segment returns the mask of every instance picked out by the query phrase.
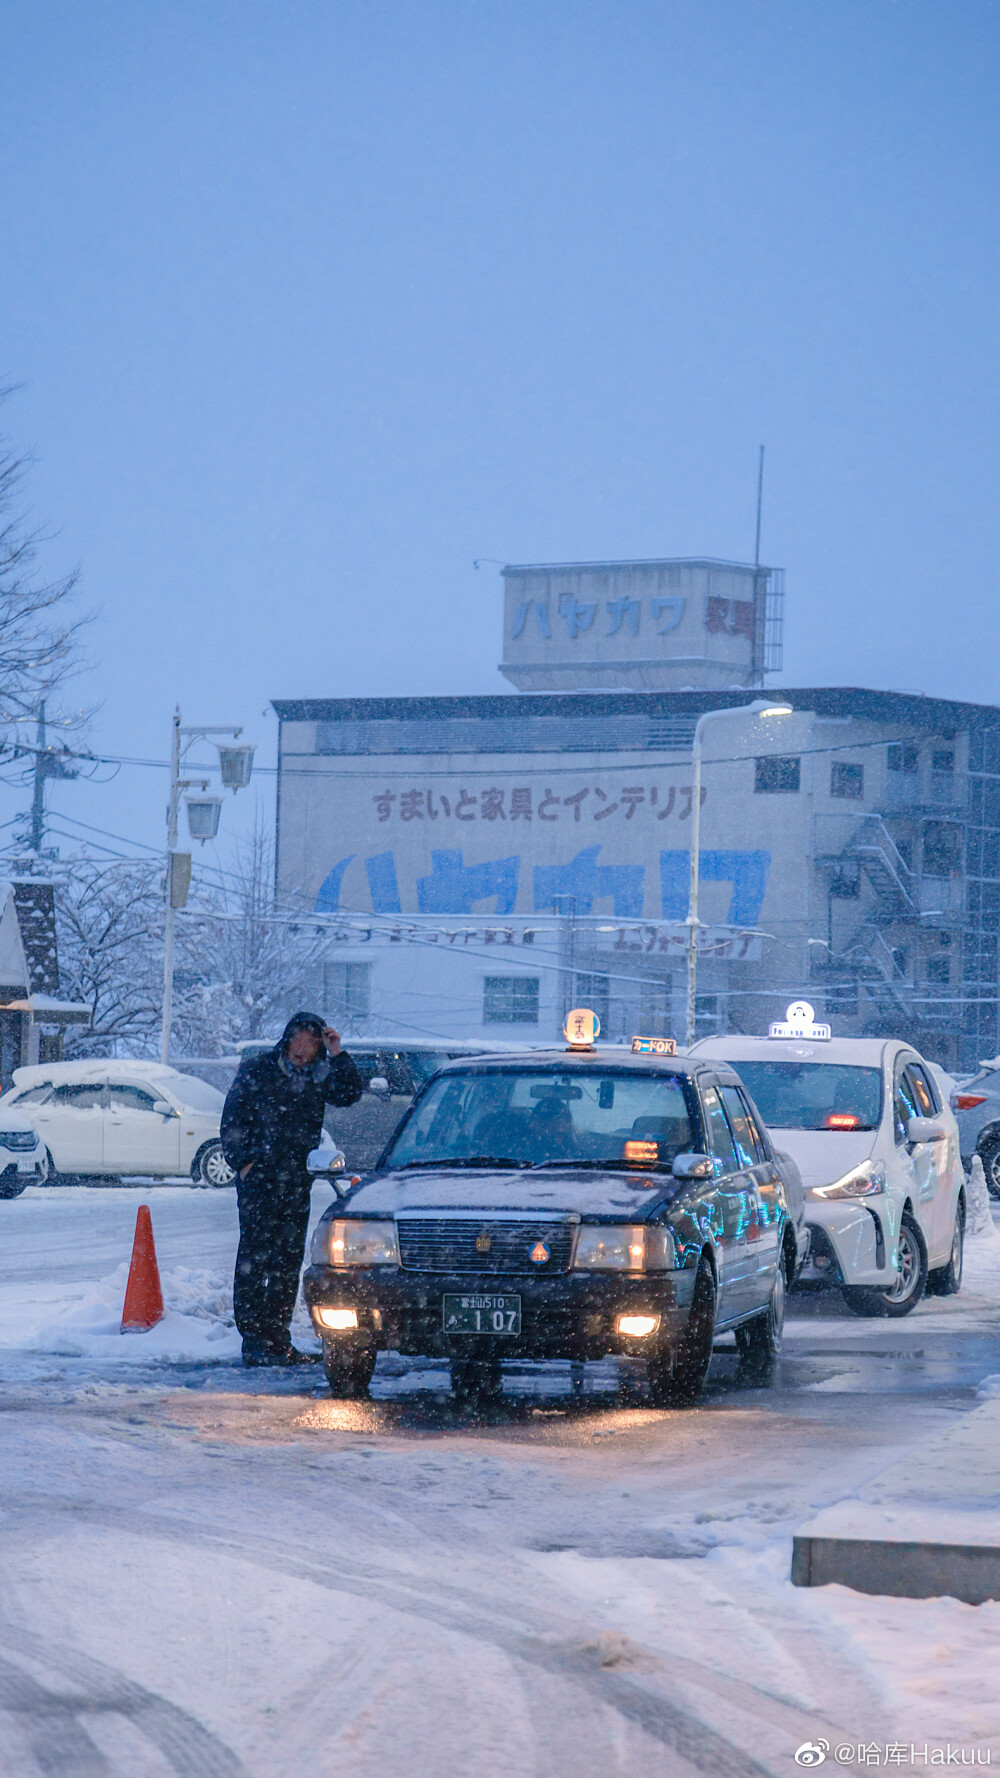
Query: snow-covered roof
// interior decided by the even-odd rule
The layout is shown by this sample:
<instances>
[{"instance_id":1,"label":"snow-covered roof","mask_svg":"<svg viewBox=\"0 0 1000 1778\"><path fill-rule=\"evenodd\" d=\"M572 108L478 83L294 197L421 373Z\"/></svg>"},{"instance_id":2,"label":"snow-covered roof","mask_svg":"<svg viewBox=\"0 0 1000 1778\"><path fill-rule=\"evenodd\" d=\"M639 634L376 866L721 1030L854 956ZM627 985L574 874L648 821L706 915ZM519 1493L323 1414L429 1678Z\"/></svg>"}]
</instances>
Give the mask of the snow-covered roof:
<instances>
[{"instance_id":1,"label":"snow-covered roof","mask_svg":"<svg viewBox=\"0 0 1000 1778\"><path fill-rule=\"evenodd\" d=\"M19 1087L47 1084L85 1083L105 1079L111 1071L118 1078L131 1076L152 1081L174 1082L187 1080L169 1065L150 1060L125 1058L91 1058L68 1061L59 1061L20 1067L13 1071L13 1082Z\"/></svg>"}]
</instances>

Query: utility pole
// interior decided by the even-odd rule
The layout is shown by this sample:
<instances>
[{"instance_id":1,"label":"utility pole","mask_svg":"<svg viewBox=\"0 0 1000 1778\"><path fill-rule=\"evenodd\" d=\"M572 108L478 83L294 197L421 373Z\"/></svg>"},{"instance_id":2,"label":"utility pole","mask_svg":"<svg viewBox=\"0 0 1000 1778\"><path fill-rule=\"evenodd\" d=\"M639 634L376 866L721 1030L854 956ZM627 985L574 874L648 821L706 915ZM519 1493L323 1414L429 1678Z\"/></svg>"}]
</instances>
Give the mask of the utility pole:
<instances>
[{"instance_id":1,"label":"utility pole","mask_svg":"<svg viewBox=\"0 0 1000 1778\"><path fill-rule=\"evenodd\" d=\"M33 795L30 822L30 847L37 855L41 852L44 836L45 817L44 794L46 734L46 707L43 699L38 706L36 730L36 747L34 761L34 774Z\"/></svg>"},{"instance_id":2,"label":"utility pole","mask_svg":"<svg viewBox=\"0 0 1000 1778\"><path fill-rule=\"evenodd\" d=\"M205 792L209 781L203 776L183 780L180 775L183 756L194 742L212 735L225 735L236 741L243 732L241 727L231 725L182 727L179 705L172 720L169 797L167 811L167 831L163 992L161 1034L161 1061L168 1064L172 1025L175 910L186 905L190 879L191 855L178 851L178 824L180 792L199 786ZM244 787L250 780L254 747L246 745L242 747L219 745L220 768L223 784L234 790ZM195 834L200 839L215 838L221 801L212 797L201 806L209 821L209 827ZM189 803L189 824L194 827L193 809Z\"/></svg>"}]
</instances>

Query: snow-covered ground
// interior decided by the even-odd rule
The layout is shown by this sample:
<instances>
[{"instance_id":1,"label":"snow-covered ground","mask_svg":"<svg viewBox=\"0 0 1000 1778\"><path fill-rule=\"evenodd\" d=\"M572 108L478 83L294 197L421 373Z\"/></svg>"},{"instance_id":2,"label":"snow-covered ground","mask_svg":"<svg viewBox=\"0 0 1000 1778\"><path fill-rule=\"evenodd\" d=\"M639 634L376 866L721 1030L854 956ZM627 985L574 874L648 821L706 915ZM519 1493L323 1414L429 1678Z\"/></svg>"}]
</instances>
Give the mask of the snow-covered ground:
<instances>
[{"instance_id":1,"label":"snow-covered ground","mask_svg":"<svg viewBox=\"0 0 1000 1778\"><path fill-rule=\"evenodd\" d=\"M294 1778L436 1778L789 1773L802 1742L844 1747L907 1748L957 1747L1000 1765L1000 1606L871 1598L839 1588L796 1590L788 1581L792 1533L824 1511L991 1516L1000 1479L1000 1236L970 1241L966 1290L956 1299L928 1299L904 1322L858 1321L833 1298L792 1299L781 1385L770 1393L737 1388L734 1358L721 1347L702 1408L686 1414L652 1410L626 1368L589 1366L584 1391L574 1395L567 1366L510 1373L503 1402L478 1419L454 1407L443 1367L381 1360L370 1403L332 1402L317 1372L243 1372L232 1327L230 1284L237 1229L233 1194L177 1188L35 1190L0 1207L0 1772L4 1777ZM117 1333L136 1206L150 1202L169 1314L150 1335Z\"/></svg>"}]
</instances>

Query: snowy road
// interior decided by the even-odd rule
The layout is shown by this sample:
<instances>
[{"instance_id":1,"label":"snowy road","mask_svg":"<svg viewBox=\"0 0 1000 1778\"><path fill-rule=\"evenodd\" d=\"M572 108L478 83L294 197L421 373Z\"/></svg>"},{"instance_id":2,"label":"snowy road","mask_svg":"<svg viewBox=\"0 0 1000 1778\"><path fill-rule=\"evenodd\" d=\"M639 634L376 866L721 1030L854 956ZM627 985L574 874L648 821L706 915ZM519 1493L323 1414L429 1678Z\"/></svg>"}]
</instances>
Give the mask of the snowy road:
<instances>
[{"instance_id":1,"label":"snowy road","mask_svg":"<svg viewBox=\"0 0 1000 1778\"><path fill-rule=\"evenodd\" d=\"M236 1245L232 1194L175 1189L36 1192L0 1207L0 1770L5 1778L299 1778L445 1778L791 1773L799 1744L951 1744L1000 1756L1000 1607L868 1598L837 1588L801 1592L788 1584L791 1533L820 1507L847 1498L932 1440L947 1468L949 1440L997 1404L977 1405L976 1386L1000 1370L1000 1240L971 1249L970 1287L957 1299L927 1301L903 1323L859 1322L830 1299L793 1299L780 1387L768 1393L737 1388L734 1358L720 1346L702 1409L685 1415L648 1408L638 1378L594 1366L576 1397L564 1366L509 1374L504 1400L480 1419L453 1407L443 1369L381 1361L370 1403L334 1404L313 1368L285 1376L241 1371L220 1285ZM121 1340L111 1324L136 1210L144 1194L151 1204L170 1311L168 1332Z\"/></svg>"}]
</instances>

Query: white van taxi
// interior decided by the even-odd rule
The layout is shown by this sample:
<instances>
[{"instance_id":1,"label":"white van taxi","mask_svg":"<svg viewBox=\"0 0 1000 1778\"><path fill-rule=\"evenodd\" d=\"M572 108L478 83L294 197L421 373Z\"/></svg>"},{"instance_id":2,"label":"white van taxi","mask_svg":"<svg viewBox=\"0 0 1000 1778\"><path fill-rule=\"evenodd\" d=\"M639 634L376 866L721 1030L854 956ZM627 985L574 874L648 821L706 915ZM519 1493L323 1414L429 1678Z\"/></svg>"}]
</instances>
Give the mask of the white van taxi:
<instances>
[{"instance_id":1,"label":"white van taxi","mask_svg":"<svg viewBox=\"0 0 1000 1778\"><path fill-rule=\"evenodd\" d=\"M812 1007L802 1000L789 1006L785 1020L772 1023L768 1037L709 1037L694 1044L691 1054L727 1061L743 1079L764 1120L798 1164L804 1183L811 1250L798 1282L838 1285L850 1309L863 1316L902 1316L913 1310L926 1289L938 1294L954 1294L961 1284L966 1203L956 1121L932 1068L911 1045L899 1040L835 1038L829 1025L815 1020Z\"/></svg>"}]
</instances>

